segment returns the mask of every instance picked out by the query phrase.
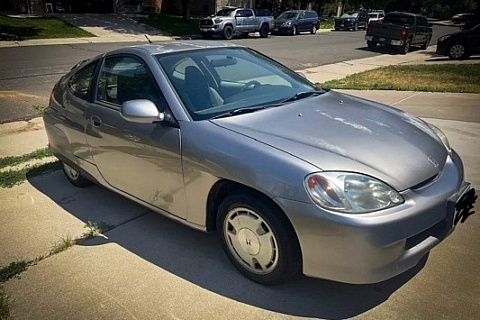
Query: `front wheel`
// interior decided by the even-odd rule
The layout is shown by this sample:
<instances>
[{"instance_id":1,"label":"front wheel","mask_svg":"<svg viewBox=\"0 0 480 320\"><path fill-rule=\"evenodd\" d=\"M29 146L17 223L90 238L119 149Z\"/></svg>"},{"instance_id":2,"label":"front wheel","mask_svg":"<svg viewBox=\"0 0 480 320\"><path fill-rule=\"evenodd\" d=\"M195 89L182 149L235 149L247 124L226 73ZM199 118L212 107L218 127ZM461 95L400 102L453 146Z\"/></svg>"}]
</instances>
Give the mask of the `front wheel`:
<instances>
[{"instance_id":1,"label":"front wheel","mask_svg":"<svg viewBox=\"0 0 480 320\"><path fill-rule=\"evenodd\" d=\"M354 26L354 30L353 28L354 31L358 31L359 28L358 23L355 23Z\"/></svg>"},{"instance_id":2,"label":"front wheel","mask_svg":"<svg viewBox=\"0 0 480 320\"><path fill-rule=\"evenodd\" d=\"M225 26L223 31L223 35L225 39L229 40L233 38L233 30L232 26Z\"/></svg>"},{"instance_id":3,"label":"front wheel","mask_svg":"<svg viewBox=\"0 0 480 320\"><path fill-rule=\"evenodd\" d=\"M91 184L91 182L83 177L81 173L63 162L62 163L62 168L64 173L66 177L69 181L71 183L75 186L78 187L84 187L90 184Z\"/></svg>"},{"instance_id":4,"label":"front wheel","mask_svg":"<svg viewBox=\"0 0 480 320\"><path fill-rule=\"evenodd\" d=\"M254 195L246 194L229 195L221 204L217 216L217 231L222 243L223 248L232 264L245 276L255 282L266 285L273 285L281 283L298 273L301 269L301 257L299 244L293 228L283 212L274 205Z\"/></svg>"},{"instance_id":5,"label":"front wheel","mask_svg":"<svg viewBox=\"0 0 480 320\"><path fill-rule=\"evenodd\" d=\"M461 60L468 58L468 51L466 47L461 43L455 43L448 48L448 55L450 59L454 59Z\"/></svg>"},{"instance_id":6,"label":"front wheel","mask_svg":"<svg viewBox=\"0 0 480 320\"><path fill-rule=\"evenodd\" d=\"M297 27L295 26L293 26L291 30L291 35L294 36L298 34Z\"/></svg>"},{"instance_id":7,"label":"front wheel","mask_svg":"<svg viewBox=\"0 0 480 320\"><path fill-rule=\"evenodd\" d=\"M314 25L312 25L311 34L316 34L317 30L317 27L314 23Z\"/></svg>"},{"instance_id":8,"label":"front wheel","mask_svg":"<svg viewBox=\"0 0 480 320\"><path fill-rule=\"evenodd\" d=\"M260 31L259 33L261 38L267 38L270 30L269 29L268 25L265 24L261 26Z\"/></svg>"}]
</instances>

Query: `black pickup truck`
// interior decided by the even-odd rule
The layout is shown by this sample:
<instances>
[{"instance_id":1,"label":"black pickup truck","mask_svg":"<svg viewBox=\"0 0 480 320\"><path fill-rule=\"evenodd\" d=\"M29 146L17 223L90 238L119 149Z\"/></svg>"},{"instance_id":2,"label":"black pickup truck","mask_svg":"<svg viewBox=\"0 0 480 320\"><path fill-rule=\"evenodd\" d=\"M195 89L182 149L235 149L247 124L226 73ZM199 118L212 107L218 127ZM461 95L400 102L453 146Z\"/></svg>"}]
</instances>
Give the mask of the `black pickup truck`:
<instances>
[{"instance_id":1,"label":"black pickup truck","mask_svg":"<svg viewBox=\"0 0 480 320\"><path fill-rule=\"evenodd\" d=\"M431 24L428 23L426 17L417 14L397 12L393 12L386 15L386 17L382 20L369 22L365 37L368 48L375 48L377 44L381 44L399 47L401 53L406 54L409 50L411 46L420 46L422 50L427 48L432 37L432 29Z\"/></svg>"}]
</instances>

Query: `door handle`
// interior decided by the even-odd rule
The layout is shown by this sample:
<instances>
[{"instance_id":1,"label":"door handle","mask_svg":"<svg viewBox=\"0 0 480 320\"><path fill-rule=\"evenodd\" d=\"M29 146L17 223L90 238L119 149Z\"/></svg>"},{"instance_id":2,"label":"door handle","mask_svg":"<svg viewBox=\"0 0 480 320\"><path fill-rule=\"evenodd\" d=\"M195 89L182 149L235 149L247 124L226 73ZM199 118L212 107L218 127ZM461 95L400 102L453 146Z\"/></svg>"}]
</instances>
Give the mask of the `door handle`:
<instances>
[{"instance_id":1,"label":"door handle","mask_svg":"<svg viewBox=\"0 0 480 320\"><path fill-rule=\"evenodd\" d=\"M95 127L100 127L102 123L101 119L99 117L95 116L91 116L91 117L90 121L92 126Z\"/></svg>"}]
</instances>

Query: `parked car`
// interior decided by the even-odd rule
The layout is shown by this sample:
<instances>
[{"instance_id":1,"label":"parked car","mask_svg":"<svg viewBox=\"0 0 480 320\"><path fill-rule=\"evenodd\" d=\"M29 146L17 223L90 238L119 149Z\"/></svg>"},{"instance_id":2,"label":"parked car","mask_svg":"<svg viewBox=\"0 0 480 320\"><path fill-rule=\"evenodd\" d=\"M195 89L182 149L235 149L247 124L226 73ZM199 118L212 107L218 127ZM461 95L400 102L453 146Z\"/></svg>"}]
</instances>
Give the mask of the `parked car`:
<instances>
[{"instance_id":1,"label":"parked car","mask_svg":"<svg viewBox=\"0 0 480 320\"><path fill-rule=\"evenodd\" d=\"M273 26L274 17L272 15L270 10L264 9L236 8L224 8L216 13L215 15L201 19L199 28L201 35L204 39L208 39L215 35L221 35L228 40L232 39L235 33L245 36L251 33L259 32L260 37L267 38Z\"/></svg>"},{"instance_id":2,"label":"parked car","mask_svg":"<svg viewBox=\"0 0 480 320\"><path fill-rule=\"evenodd\" d=\"M436 53L440 55L449 56L450 59L466 59L474 54L480 54L480 24L472 29L460 31L448 34L437 39L437 46Z\"/></svg>"},{"instance_id":3,"label":"parked car","mask_svg":"<svg viewBox=\"0 0 480 320\"><path fill-rule=\"evenodd\" d=\"M338 18L335 19L334 28L336 30L352 30L356 31L360 28L366 29L368 22L368 16L367 12L361 11L348 11Z\"/></svg>"},{"instance_id":4,"label":"parked car","mask_svg":"<svg viewBox=\"0 0 480 320\"><path fill-rule=\"evenodd\" d=\"M374 21L378 21L383 19L385 16L385 14L380 12L369 12L368 15L368 22Z\"/></svg>"},{"instance_id":5,"label":"parked car","mask_svg":"<svg viewBox=\"0 0 480 320\"><path fill-rule=\"evenodd\" d=\"M348 95L320 89L302 76L254 50L240 46L209 41L179 41L117 49L78 64L55 85L43 117L51 151L61 162L67 179L76 186L85 186L92 181L177 221L202 231L216 231L228 258L238 270L253 281L269 285L279 283L300 272L310 276L350 283L374 283L393 277L411 268L471 214L476 196L475 190L464 179L462 162L440 129L400 110Z\"/></svg>"},{"instance_id":6,"label":"parked car","mask_svg":"<svg viewBox=\"0 0 480 320\"><path fill-rule=\"evenodd\" d=\"M428 47L432 36L432 29L431 24L428 23L426 18L422 15L410 13L397 12L387 14L385 18L379 21L369 23L366 32L365 38L368 48L376 48L377 44L381 44L385 45L398 47L401 53L405 54L409 51L411 46L419 46L424 50Z\"/></svg>"},{"instance_id":7,"label":"parked car","mask_svg":"<svg viewBox=\"0 0 480 320\"><path fill-rule=\"evenodd\" d=\"M285 34L296 35L302 32L310 32L311 34L315 34L319 26L319 20L318 16L316 12L311 10L289 10L291 11L286 11L279 15L274 21L274 27L272 31L273 34Z\"/></svg>"},{"instance_id":8,"label":"parked car","mask_svg":"<svg viewBox=\"0 0 480 320\"><path fill-rule=\"evenodd\" d=\"M472 13L458 13L460 14L455 14L451 19L454 24L459 24L466 23L474 18L474 14Z\"/></svg>"}]
</instances>

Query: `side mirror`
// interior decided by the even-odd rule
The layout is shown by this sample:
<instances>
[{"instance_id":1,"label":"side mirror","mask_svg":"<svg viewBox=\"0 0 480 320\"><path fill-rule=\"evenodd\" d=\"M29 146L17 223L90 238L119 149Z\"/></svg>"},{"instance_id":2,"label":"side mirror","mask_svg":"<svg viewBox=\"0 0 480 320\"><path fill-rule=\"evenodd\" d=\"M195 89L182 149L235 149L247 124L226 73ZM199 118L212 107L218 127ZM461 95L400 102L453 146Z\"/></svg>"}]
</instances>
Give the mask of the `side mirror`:
<instances>
[{"instance_id":1,"label":"side mirror","mask_svg":"<svg viewBox=\"0 0 480 320\"><path fill-rule=\"evenodd\" d=\"M130 122L139 123L149 123L160 122L164 120L165 116L164 112L159 112L156 106L152 101L145 99L134 99L136 100L125 101L121 106L120 112L122 117L126 120Z\"/></svg>"}]
</instances>

